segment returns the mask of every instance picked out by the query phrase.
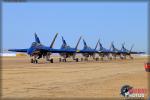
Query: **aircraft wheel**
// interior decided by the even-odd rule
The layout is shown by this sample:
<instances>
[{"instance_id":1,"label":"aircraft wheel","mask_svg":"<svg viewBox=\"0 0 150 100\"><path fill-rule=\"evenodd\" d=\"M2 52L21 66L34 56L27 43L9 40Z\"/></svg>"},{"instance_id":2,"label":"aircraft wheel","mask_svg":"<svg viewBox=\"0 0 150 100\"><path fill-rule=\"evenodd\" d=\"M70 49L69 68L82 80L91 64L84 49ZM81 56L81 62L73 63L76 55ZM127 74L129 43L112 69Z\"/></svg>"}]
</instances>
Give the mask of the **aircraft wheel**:
<instances>
[{"instance_id":1,"label":"aircraft wheel","mask_svg":"<svg viewBox=\"0 0 150 100\"><path fill-rule=\"evenodd\" d=\"M39 60L34 60L34 64L35 62L37 65L38 61Z\"/></svg>"},{"instance_id":2,"label":"aircraft wheel","mask_svg":"<svg viewBox=\"0 0 150 100\"><path fill-rule=\"evenodd\" d=\"M59 60L60 63L62 61L60 57Z\"/></svg>"},{"instance_id":3,"label":"aircraft wheel","mask_svg":"<svg viewBox=\"0 0 150 100\"><path fill-rule=\"evenodd\" d=\"M123 57L119 57L121 58L122 61L123 59Z\"/></svg>"},{"instance_id":4,"label":"aircraft wheel","mask_svg":"<svg viewBox=\"0 0 150 100\"><path fill-rule=\"evenodd\" d=\"M66 62L66 59L64 59L64 62Z\"/></svg>"},{"instance_id":5,"label":"aircraft wheel","mask_svg":"<svg viewBox=\"0 0 150 100\"><path fill-rule=\"evenodd\" d=\"M50 62L53 63L53 59L51 59Z\"/></svg>"},{"instance_id":6,"label":"aircraft wheel","mask_svg":"<svg viewBox=\"0 0 150 100\"><path fill-rule=\"evenodd\" d=\"M77 63L79 61L77 57L76 60Z\"/></svg>"},{"instance_id":7,"label":"aircraft wheel","mask_svg":"<svg viewBox=\"0 0 150 100\"><path fill-rule=\"evenodd\" d=\"M35 60L31 59L31 63L34 63L34 61Z\"/></svg>"},{"instance_id":8,"label":"aircraft wheel","mask_svg":"<svg viewBox=\"0 0 150 100\"><path fill-rule=\"evenodd\" d=\"M61 60L64 62L66 62L66 59Z\"/></svg>"},{"instance_id":9,"label":"aircraft wheel","mask_svg":"<svg viewBox=\"0 0 150 100\"><path fill-rule=\"evenodd\" d=\"M97 61L97 58L94 59Z\"/></svg>"},{"instance_id":10,"label":"aircraft wheel","mask_svg":"<svg viewBox=\"0 0 150 100\"><path fill-rule=\"evenodd\" d=\"M85 58L85 61L88 61L88 58Z\"/></svg>"},{"instance_id":11,"label":"aircraft wheel","mask_svg":"<svg viewBox=\"0 0 150 100\"><path fill-rule=\"evenodd\" d=\"M112 60L112 57L109 57L110 60Z\"/></svg>"},{"instance_id":12,"label":"aircraft wheel","mask_svg":"<svg viewBox=\"0 0 150 100\"><path fill-rule=\"evenodd\" d=\"M97 58L94 59L97 61Z\"/></svg>"},{"instance_id":13,"label":"aircraft wheel","mask_svg":"<svg viewBox=\"0 0 150 100\"><path fill-rule=\"evenodd\" d=\"M96 61L100 60L98 59L100 58L96 58Z\"/></svg>"}]
</instances>

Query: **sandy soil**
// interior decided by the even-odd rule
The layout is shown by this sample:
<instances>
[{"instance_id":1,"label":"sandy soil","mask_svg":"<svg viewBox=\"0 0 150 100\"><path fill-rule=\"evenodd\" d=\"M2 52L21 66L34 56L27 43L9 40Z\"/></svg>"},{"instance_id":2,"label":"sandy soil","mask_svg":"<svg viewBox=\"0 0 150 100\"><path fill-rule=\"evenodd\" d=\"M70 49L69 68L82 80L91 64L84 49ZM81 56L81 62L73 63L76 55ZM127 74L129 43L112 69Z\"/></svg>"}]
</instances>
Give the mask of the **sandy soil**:
<instances>
[{"instance_id":1,"label":"sandy soil","mask_svg":"<svg viewBox=\"0 0 150 100\"><path fill-rule=\"evenodd\" d=\"M143 66L146 61L146 58L137 58L133 60L119 60L105 61L101 61L95 62L97 61L79 62L77 63L73 61L71 62L66 62L68 63L62 62L60 63L56 61L53 64L49 63L43 63L37 64L33 64L29 63L29 57L3 57L2 60L2 97L13 98L22 97L20 98L31 97L39 97L43 98L60 97L71 97L94 98L92 97L99 98L123 98L120 94L120 89L122 86L127 84L132 86L135 88L146 88L147 90L147 74L145 71Z\"/></svg>"}]
</instances>

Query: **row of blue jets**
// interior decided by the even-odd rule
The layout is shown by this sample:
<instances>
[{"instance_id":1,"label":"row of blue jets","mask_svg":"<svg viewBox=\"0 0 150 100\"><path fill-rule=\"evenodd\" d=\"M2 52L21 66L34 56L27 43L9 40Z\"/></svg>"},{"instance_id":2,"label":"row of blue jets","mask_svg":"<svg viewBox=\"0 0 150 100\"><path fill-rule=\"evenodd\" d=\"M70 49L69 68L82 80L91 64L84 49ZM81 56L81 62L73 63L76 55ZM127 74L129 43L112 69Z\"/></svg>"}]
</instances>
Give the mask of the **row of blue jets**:
<instances>
[{"instance_id":1,"label":"row of blue jets","mask_svg":"<svg viewBox=\"0 0 150 100\"><path fill-rule=\"evenodd\" d=\"M52 53L59 53L60 56L59 61L62 62L60 61L66 62L66 59L71 57L71 58L77 62L79 61L79 58L76 58L76 54L80 53L81 55L82 53L83 59L81 56L81 61L86 60L88 60L89 57L91 57L95 60L99 60L99 57L94 56L97 54L101 57L102 61L104 57L108 57L106 58L110 59L114 58L115 60L117 56L121 58L122 59L126 59L127 56L132 59L134 58L130 55L133 54L142 54L145 52L133 52L132 49L134 45L133 44L130 50L127 50L124 45L126 44L124 42L122 45L121 51L120 49L115 48L113 41L111 44L111 48L109 49L104 48L100 42L100 40L98 40L98 41L94 49L93 49L87 45L86 41L83 38L83 42L84 46L82 50L80 50L79 51L78 46L81 40L81 37L79 38L75 47L72 47L68 46L64 38L62 36L62 41L63 43L60 49L54 49L53 46L56 39L58 35L58 33L56 33L55 37L53 39L52 43L48 46L43 45L40 40L36 33L35 34L35 42L32 42L31 46L29 48L23 49L10 49L7 51L20 52L27 53L31 58L31 63L38 63L38 59L43 58L47 60L45 61L51 61L49 62L53 63L53 58L50 57ZM100 46L99 50L97 50L98 45Z\"/></svg>"}]
</instances>

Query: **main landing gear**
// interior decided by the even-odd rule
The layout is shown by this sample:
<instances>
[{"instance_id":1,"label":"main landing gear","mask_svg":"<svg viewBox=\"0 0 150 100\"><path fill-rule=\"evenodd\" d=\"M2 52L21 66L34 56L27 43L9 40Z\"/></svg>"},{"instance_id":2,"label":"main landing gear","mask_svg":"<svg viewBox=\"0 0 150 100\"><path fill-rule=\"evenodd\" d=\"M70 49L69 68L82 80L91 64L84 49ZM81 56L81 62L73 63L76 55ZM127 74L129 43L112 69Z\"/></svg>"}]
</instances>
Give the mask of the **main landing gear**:
<instances>
[{"instance_id":1,"label":"main landing gear","mask_svg":"<svg viewBox=\"0 0 150 100\"><path fill-rule=\"evenodd\" d=\"M73 59L77 62L79 62L79 59L77 58Z\"/></svg>"},{"instance_id":2,"label":"main landing gear","mask_svg":"<svg viewBox=\"0 0 150 100\"><path fill-rule=\"evenodd\" d=\"M59 62L66 62L67 61L65 57L64 59L59 58Z\"/></svg>"},{"instance_id":3,"label":"main landing gear","mask_svg":"<svg viewBox=\"0 0 150 100\"><path fill-rule=\"evenodd\" d=\"M66 58L63 59L59 58L59 62L67 62ZM73 60L77 61L75 62L79 62L79 59L77 58Z\"/></svg>"},{"instance_id":4,"label":"main landing gear","mask_svg":"<svg viewBox=\"0 0 150 100\"><path fill-rule=\"evenodd\" d=\"M31 63L36 63L37 65L38 61L37 59L36 59L31 59Z\"/></svg>"},{"instance_id":5,"label":"main landing gear","mask_svg":"<svg viewBox=\"0 0 150 100\"><path fill-rule=\"evenodd\" d=\"M133 58L130 54L129 57L130 59L134 59Z\"/></svg>"},{"instance_id":6,"label":"main landing gear","mask_svg":"<svg viewBox=\"0 0 150 100\"><path fill-rule=\"evenodd\" d=\"M46 61L49 61L47 62L53 63L53 58L50 58L50 54L47 54L46 57Z\"/></svg>"},{"instance_id":7,"label":"main landing gear","mask_svg":"<svg viewBox=\"0 0 150 100\"><path fill-rule=\"evenodd\" d=\"M95 58L96 61L99 61L99 58Z\"/></svg>"},{"instance_id":8,"label":"main landing gear","mask_svg":"<svg viewBox=\"0 0 150 100\"><path fill-rule=\"evenodd\" d=\"M48 59L47 61L51 62L52 63L53 63L53 59Z\"/></svg>"},{"instance_id":9,"label":"main landing gear","mask_svg":"<svg viewBox=\"0 0 150 100\"><path fill-rule=\"evenodd\" d=\"M80 59L76 58L76 62L79 62L79 60Z\"/></svg>"},{"instance_id":10,"label":"main landing gear","mask_svg":"<svg viewBox=\"0 0 150 100\"><path fill-rule=\"evenodd\" d=\"M87 61L88 61L88 58L86 56L84 60Z\"/></svg>"},{"instance_id":11,"label":"main landing gear","mask_svg":"<svg viewBox=\"0 0 150 100\"><path fill-rule=\"evenodd\" d=\"M86 56L85 58L81 58L81 61L88 61L88 58Z\"/></svg>"}]
</instances>

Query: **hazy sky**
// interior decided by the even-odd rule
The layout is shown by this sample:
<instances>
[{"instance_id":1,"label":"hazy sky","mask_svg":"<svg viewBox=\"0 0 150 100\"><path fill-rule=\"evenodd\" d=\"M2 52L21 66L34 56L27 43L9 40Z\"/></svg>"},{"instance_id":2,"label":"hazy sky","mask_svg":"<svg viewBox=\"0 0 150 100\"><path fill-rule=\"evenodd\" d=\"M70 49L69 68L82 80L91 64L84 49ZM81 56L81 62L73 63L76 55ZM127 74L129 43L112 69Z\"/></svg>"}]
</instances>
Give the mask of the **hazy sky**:
<instances>
[{"instance_id":1,"label":"hazy sky","mask_svg":"<svg viewBox=\"0 0 150 100\"><path fill-rule=\"evenodd\" d=\"M3 3L3 33L2 32L3 49L16 48L28 48L34 40L34 33L37 33L41 40L42 44L49 46L56 32L60 33L54 45L54 48L60 48L62 43L61 38L62 35L66 39L66 43L74 48L80 35L86 40L88 45L94 48L98 39L100 38L102 43L104 47L109 48L112 41L113 41L117 48L121 48L121 44L125 41L125 45L128 49L133 44L135 44L134 50L143 51L147 50L147 3L135 3L131 2L127 3L121 2L123 3L111 2L113 3L107 2L67 2L48 2L44 3ZM79 47L79 49L83 48L83 43L81 40Z\"/></svg>"}]
</instances>

